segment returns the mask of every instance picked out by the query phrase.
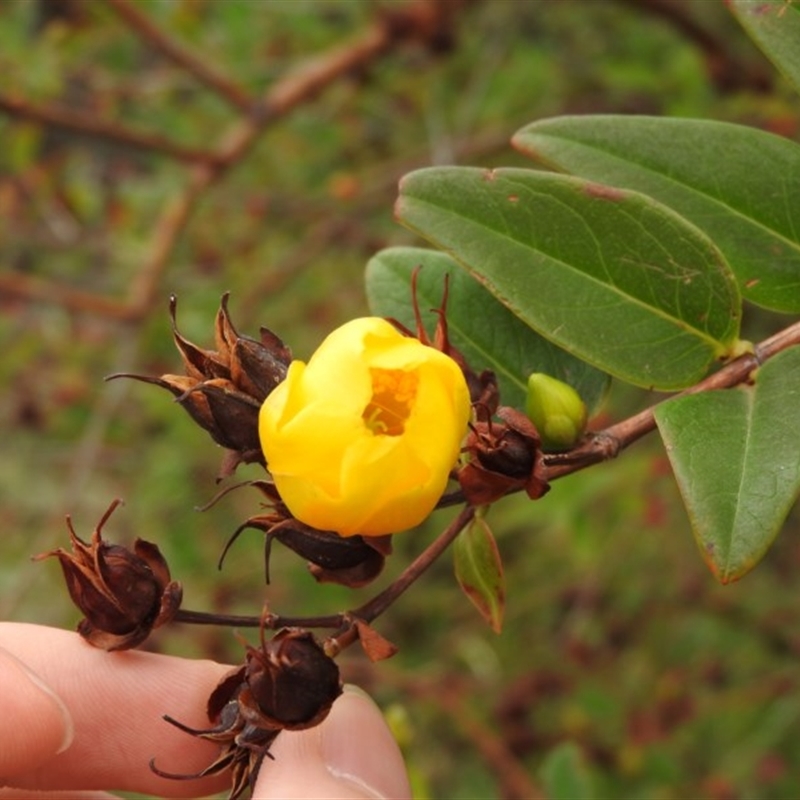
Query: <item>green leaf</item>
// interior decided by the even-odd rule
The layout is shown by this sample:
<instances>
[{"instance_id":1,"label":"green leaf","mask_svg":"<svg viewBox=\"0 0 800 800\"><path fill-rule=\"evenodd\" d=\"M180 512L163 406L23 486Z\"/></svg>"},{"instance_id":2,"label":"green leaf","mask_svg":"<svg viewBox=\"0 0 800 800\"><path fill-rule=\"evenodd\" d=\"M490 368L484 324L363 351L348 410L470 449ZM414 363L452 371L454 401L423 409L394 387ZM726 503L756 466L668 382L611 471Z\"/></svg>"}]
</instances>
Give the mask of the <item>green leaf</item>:
<instances>
[{"instance_id":1,"label":"green leaf","mask_svg":"<svg viewBox=\"0 0 800 800\"><path fill-rule=\"evenodd\" d=\"M484 517L478 515L457 538L454 545L454 561L456 578L463 591L496 633L501 632L505 606L505 582L501 558L493 535Z\"/></svg>"},{"instance_id":2,"label":"green leaf","mask_svg":"<svg viewBox=\"0 0 800 800\"><path fill-rule=\"evenodd\" d=\"M729 6L740 23L749 35L798 91L800 91L800 7L792 0L728 0Z\"/></svg>"},{"instance_id":3,"label":"green leaf","mask_svg":"<svg viewBox=\"0 0 800 800\"><path fill-rule=\"evenodd\" d=\"M697 543L710 569L722 584L739 579L758 563L777 535L800 489L800 347L793 347L773 357L757 371L753 384L735 389L706 392L672 399L655 408L656 420L690 518Z\"/></svg>"},{"instance_id":4,"label":"green leaf","mask_svg":"<svg viewBox=\"0 0 800 800\"><path fill-rule=\"evenodd\" d=\"M489 170L453 167L423 169L403 177L396 209L399 220L453 256L493 293L499 301L546 338L602 370L634 384L662 389L684 388L703 377L714 360L730 354L736 342L740 313L739 290L721 255L707 237L668 208L643 195L564 176L518 169Z\"/></svg>"},{"instance_id":5,"label":"green leaf","mask_svg":"<svg viewBox=\"0 0 800 800\"><path fill-rule=\"evenodd\" d=\"M568 116L539 121L522 129L512 138L516 148L546 165L593 180L642 192L667 205L705 231L723 253L735 274L745 300L782 312L800 312L800 146L781 137L743 126L706 120L604 115L596 116ZM800 55L800 33L795 46Z\"/></svg>"},{"instance_id":6,"label":"green leaf","mask_svg":"<svg viewBox=\"0 0 800 800\"><path fill-rule=\"evenodd\" d=\"M366 271L367 300L373 313L396 319L413 331L415 325L410 284L413 270L421 266L417 279L417 297L423 320L430 334L439 317L432 311L440 306L446 278L449 282L447 321L450 340L477 372L490 368L497 376L503 404L524 409L529 374L536 371L545 372L571 384L589 408L596 408L607 390L610 377L544 339L512 313L446 254L426 249L397 247L381 251L369 261Z\"/></svg>"},{"instance_id":7,"label":"green leaf","mask_svg":"<svg viewBox=\"0 0 800 800\"><path fill-rule=\"evenodd\" d=\"M592 800L595 796L591 778L581 751L574 742L564 742L556 747L547 754L540 769L540 773L545 795L550 800Z\"/></svg>"}]
</instances>

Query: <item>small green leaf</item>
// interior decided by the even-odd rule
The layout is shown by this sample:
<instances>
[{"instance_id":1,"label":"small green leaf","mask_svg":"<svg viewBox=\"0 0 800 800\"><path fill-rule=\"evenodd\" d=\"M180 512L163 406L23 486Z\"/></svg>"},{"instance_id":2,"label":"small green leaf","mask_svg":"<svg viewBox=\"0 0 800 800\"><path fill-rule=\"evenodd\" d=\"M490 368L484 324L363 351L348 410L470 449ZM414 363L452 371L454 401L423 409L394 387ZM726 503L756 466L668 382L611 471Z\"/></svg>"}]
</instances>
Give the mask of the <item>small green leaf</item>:
<instances>
[{"instance_id":1,"label":"small green leaf","mask_svg":"<svg viewBox=\"0 0 800 800\"><path fill-rule=\"evenodd\" d=\"M659 431L664 442L701 552L713 574L724 584L739 579L758 563L777 535L800 489L800 347L794 347L775 356L757 371L753 384L735 389L705 392L672 399L656 407L655 414Z\"/></svg>"},{"instance_id":2,"label":"small green leaf","mask_svg":"<svg viewBox=\"0 0 800 800\"><path fill-rule=\"evenodd\" d=\"M800 91L800 8L794 0L728 0L729 6L740 23L749 35L798 91Z\"/></svg>"},{"instance_id":3,"label":"small green leaf","mask_svg":"<svg viewBox=\"0 0 800 800\"><path fill-rule=\"evenodd\" d=\"M447 317L450 340L475 371L491 369L497 376L503 404L523 409L526 397L528 375L534 371L544 371L572 385L590 409L596 408L607 391L610 377L554 345L535 332L498 301L480 284L445 253L418 248L396 247L381 251L369 261L366 271L366 289L368 302L373 313L394 318L413 331L415 324L410 283L413 271L421 266L417 279L417 301L429 334L439 319L433 310L440 306L446 278L449 282Z\"/></svg>"},{"instance_id":4,"label":"small green leaf","mask_svg":"<svg viewBox=\"0 0 800 800\"><path fill-rule=\"evenodd\" d=\"M454 558L456 578L463 591L496 633L501 632L505 606L505 582L501 558L493 535L484 517L478 515L458 537L454 545Z\"/></svg>"},{"instance_id":5,"label":"small green leaf","mask_svg":"<svg viewBox=\"0 0 800 800\"><path fill-rule=\"evenodd\" d=\"M548 800L593 800L595 795L590 775L580 749L574 742L564 742L556 747L547 754L540 769L540 774L545 794Z\"/></svg>"},{"instance_id":6,"label":"small green leaf","mask_svg":"<svg viewBox=\"0 0 800 800\"><path fill-rule=\"evenodd\" d=\"M800 145L757 129L715 121L634 116L594 115L561 117L539 121L520 130L512 140L518 149L544 164L575 175L645 193L670 207L702 229L717 244L735 273L744 298L756 304L783 312L800 312ZM800 31L793 45L800 59Z\"/></svg>"},{"instance_id":7,"label":"small green leaf","mask_svg":"<svg viewBox=\"0 0 800 800\"><path fill-rule=\"evenodd\" d=\"M741 310L738 289L724 259L707 237L671 210L643 195L560 175L517 169L488 170L454 167L423 169L403 177L396 209L399 220L452 255L516 315L548 339L600 369L635 384L668 390L686 387L704 376L715 359L725 357L735 347Z\"/></svg>"}]
</instances>

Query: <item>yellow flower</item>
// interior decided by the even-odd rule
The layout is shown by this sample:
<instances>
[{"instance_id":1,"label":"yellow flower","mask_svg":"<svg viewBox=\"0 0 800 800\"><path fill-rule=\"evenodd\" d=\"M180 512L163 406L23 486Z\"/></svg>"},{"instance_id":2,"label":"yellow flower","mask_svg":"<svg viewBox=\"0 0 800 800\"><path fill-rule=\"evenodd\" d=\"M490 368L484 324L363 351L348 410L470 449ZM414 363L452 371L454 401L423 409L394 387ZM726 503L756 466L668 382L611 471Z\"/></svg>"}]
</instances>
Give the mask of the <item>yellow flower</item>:
<instances>
[{"instance_id":1,"label":"yellow flower","mask_svg":"<svg viewBox=\"0 0 800 800\"><path fill-rule=\"evenodd\" d=\"M414 527L431 512L445 489L449 472L456 462L470 416L469 392L461 368L447 355L399 332L386 320L370 317L353 320L331 333L307 363L292 361L286 379L268 395L260 411L259 433L267 464L284 503L296 518L310 526L344 535L383 535Z\"/></svg>"}]
</instances>

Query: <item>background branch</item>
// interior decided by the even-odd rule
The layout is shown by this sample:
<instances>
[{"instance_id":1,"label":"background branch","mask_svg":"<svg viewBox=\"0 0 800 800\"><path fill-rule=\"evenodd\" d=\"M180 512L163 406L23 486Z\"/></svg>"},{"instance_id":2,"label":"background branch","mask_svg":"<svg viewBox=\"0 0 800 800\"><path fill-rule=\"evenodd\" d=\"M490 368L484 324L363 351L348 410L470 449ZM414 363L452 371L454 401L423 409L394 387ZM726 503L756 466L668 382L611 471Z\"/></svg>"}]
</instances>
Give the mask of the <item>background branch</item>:
<instances>
[{"instance_id":1,"label":"background branch","mask_svg":"<svg viewBox=\"0 0 800 800\"><path fill-rule=\"evenodd\" d=\"M213 163L221 160L218 155L209 151L180 144L158 134L139 131L112 121L99 119L92 115L61 106L53 105L37 105L21 98L0 94L0 110L11 116L44 125L62 129L76 134L104 140L139 150L159 153L182 162L191 163Z\"/></svg>"},{"instance_id":2,"label":"background branch","mask_svg":"<svg viewBox=\"0 0 800 800\"><path fill-rule=\"evenodd\" d=\"M196 164L183 190L166 205L156 226L150 249L126 298L120 301L104 298L92 300L88 293L67 291L57 283L50 289L40 280L30 281L23 277L5 281L5 288L21 297L43 299L58 298L74 310L106 313L114 319L139 320L150 311L162 276L181 233L188 223L197 200L231 168L243 161L265 130L339 80L365 69L394 48L416 39L424 42L438 35L450 25L464 2L457 0L416 0L404 6L394 7L346 44L333 47L328 52L312 57L271 86L255 105L247 99L248 114L241 117L221 136L213 152L197 151L174 144L157 135L139 134L113 123L100 121L79 113L58 109L43 109L21 100L0 97L0 109L46 124L62 126L81 133L119 141L135 147L152 149L182 161L189 161ZM171 51L173 56L188 68L193 59L175 43L167 44L168 37L125 0L110 0L118 12L142 35Z\"/></svg>"},{"instance_id":3,"label":"background branch","mask_svg":"<svg viewBox=\"0 0 800 800\"><path fill-rule=\"evenodd\" d=\"M222 71L206 58L198 56L153 22L149 16L141 11L141 7L128 0L104 0L145 43L190 73L201 83L212 90L237 110L248 113L253 105L254 99L232 79L225 75Z\"/></svg>"}]
</instances>

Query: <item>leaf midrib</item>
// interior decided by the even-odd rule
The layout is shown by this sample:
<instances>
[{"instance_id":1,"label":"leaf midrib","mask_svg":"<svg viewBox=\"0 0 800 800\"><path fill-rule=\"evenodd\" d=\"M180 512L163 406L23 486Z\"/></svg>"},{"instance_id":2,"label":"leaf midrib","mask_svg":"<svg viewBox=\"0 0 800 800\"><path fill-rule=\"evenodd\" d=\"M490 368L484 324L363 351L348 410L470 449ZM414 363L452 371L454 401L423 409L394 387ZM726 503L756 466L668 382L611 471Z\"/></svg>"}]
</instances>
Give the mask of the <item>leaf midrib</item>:
<instances>
[{"instance_id":1,"label":"leaf midrib","mask_svg":"<svg viewBox=\"0 0 800 800\"><path fill-rule=\"evenodd\" d=\"M696 337L710 344L714 353L719 353L720 340L715 339L708 333L694 327L683 320L670 315L662 310L647 304L641 300L626 293L613 284L605 283L594 276L580 270L572 265L541 250L530 247L530 251L541 253L551 260L599 286L611 291L624 300L648 311L687 333L695 333ZM480 220L460 213L450 212L502 238L521 246L526 247L523 243L508 234L491 227ZM407 193L403 197L431 208L449 210L441 205ZM470 272L475 272L449 247L438 242L436 243L458 261L466 266ZM403 218L403 223L426 238L430 237L416 226Z\"/></svg>"}]
</instances>

